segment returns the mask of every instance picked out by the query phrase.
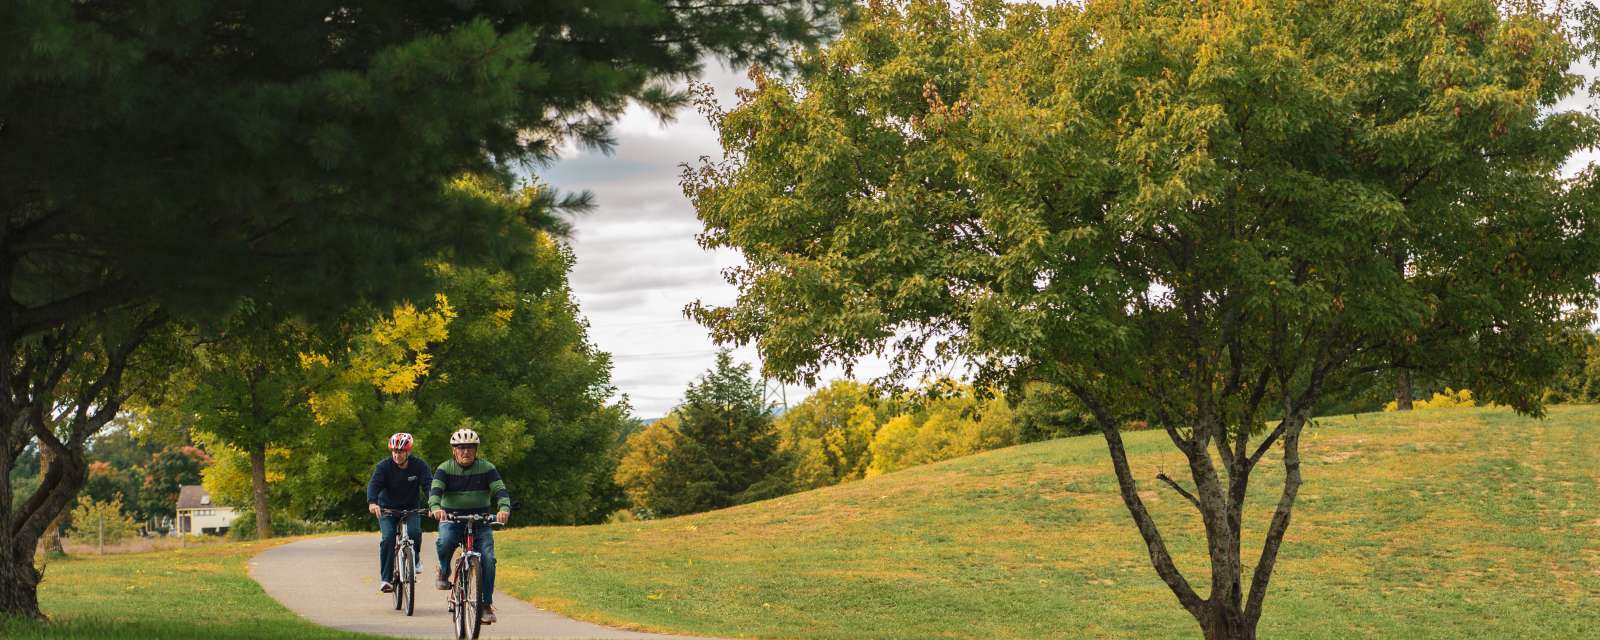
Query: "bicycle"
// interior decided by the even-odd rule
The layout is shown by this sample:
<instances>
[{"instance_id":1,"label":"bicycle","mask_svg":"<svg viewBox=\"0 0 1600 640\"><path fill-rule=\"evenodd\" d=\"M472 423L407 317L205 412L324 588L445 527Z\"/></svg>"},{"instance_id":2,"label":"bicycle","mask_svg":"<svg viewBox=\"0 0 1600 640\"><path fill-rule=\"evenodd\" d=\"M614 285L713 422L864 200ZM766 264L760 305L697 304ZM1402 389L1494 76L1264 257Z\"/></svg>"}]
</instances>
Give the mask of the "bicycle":
<instances>
[{"instance_id":1,"label":"bicycle","mask_svg":"<svg viewBox=\"0 0 1600 640\"><path fill-rule=\"evenodd\" d=\"M447 601L458 638L467 638L470 629L470 637L475 640L479 637L482 621L482 573L481 568L482 556L475 548L476 528L481 523L493 527L501 525L493 514L464 514L460 515L447 515L441 522L454 522L466 525L462 543L463 552L453 560L451 574L454 579Z\"/></svg>"},{"instance_id":2,"label":"bicycle","mask_svg":"<svg viewBox=\"0 0 1600 640\"><path fill-rule=\"evenodd\" d=\"M413 514L427 514L427 509L382 509L380 517L389 516L397 518L394 559L391 569L395 610L404 610L407 616L413 616L416 590L417 559L414 541L410 538L406 520Z\"/></svg>"}]
</instances>

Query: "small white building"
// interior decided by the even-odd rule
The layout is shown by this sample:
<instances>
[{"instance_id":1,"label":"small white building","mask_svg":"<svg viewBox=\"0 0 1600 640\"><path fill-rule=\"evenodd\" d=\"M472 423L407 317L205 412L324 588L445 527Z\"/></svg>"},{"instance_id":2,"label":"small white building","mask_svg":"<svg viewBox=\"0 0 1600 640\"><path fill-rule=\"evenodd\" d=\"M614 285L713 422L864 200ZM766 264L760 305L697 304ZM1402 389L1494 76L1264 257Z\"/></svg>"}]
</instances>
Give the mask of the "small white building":
<instances>
[{"instance_id":1,"label":"small white building","mask_svg":"<svg viewBox=\"0 0 1600 640\"><path fill-rule=\"evenodd\" d=\"M220 534L227 531L237 514L232 508L213 504L210 495L199 485L181 485L176 510L176 523L175 532L181 534Z\"/></svg>"}]
</instances>

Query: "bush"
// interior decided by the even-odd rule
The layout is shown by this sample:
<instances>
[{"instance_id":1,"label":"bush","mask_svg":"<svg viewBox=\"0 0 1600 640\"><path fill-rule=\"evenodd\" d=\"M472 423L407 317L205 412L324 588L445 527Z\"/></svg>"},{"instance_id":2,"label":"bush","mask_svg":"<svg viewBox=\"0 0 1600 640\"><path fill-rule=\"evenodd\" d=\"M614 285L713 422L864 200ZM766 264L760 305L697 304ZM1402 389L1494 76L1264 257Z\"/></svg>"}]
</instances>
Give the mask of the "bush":
<instances>
[{"instance_id":1,"label":"bush","mask_svg":"<svg viewBox=\"0 0 1600 640\"><path fill-rule=\"evenodd\" d=\"M1456 391L1446 386L1443 392L1435 392L1431 398L1414 401L1412 410L1422 410L1463 407L1473 407L1477 405L1470 390L1464 389ZM1391 401L1384 406L1384 411L1397 411L1397 402Z\"/></svg>"},{"instance_id":2,"label":"bush","mask_svg":"<svg viewBox=\"0 0 1600 640\"><path fill-rule=\"evenodd\" d=\"M274 514L272 521L273 536L292 536L331 532L343 530L336 522L313 522ZM253 509L240 510L232 522L226 535L230 540L253 540L257 538L255 516Z\"/></svg>"},{"instance_id":3,"label":"bush","mask_svg":"<svg viewBox=\"0 0 1600 640\"><path fill-rule=\"evenodd\" d=\"M76 541L87 544L102 542L112 544L131 538L137 531L137 524L127 515L123 513L122 494L116 494L108 501L98 501L88 495L80 496L76 506L71 513L72 530L69 535Z\"/></svg>"}]
</instances>

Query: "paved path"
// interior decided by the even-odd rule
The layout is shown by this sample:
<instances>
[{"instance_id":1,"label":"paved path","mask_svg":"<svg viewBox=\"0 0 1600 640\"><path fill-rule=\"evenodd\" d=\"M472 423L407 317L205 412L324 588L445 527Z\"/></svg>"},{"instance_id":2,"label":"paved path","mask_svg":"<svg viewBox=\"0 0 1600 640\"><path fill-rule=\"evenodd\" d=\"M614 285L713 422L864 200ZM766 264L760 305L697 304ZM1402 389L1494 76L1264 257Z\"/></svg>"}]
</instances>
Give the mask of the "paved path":
<instances>
[{"instance_id":1,"label":"paved path","mask_svg":"<svg viewBox=\"0 0 1600 640\"><path fill-rule=\"evenodd\" d=\"M392 596L377 592L376 567L377 533L312 539L274 547L257 555L250 563L250 574L268 593L292 611L317 624L348 631L420 638L455 638L445 601L445 593L431 588L434 568L433 535L423 534L424 570L419 585L413 618L393 609ZM536 607L498 590L494 593L498 623L483 626L481 638L521 638L618 640L623 639L660 640L689 638L625 631L574 620Z\"/></svg>"}]
</instances>

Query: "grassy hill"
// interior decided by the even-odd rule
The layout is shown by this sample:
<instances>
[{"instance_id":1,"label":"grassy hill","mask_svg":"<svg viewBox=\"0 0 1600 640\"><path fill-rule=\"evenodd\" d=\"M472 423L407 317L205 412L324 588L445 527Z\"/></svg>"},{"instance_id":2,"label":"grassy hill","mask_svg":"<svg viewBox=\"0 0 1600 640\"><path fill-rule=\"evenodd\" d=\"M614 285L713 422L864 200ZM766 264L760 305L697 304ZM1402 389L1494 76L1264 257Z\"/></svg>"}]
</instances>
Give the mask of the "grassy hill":
<instances>
[{"instance_id":1,"label":"grassy hill","mask_svg":"<svg viewBox=\"0 0 1600 640\"><path fill-rule=\"evenodd\" d=\"M733 509L661 521L588 527L521 529L497 536L500 588L557 611L592 620L693 633L770 638L1178 638L1198 636L1196 628L1158 579L1117 493L1102 439L1092 436L1015 447ZM1323 419L1303 437L1304 485L1260 627L1263 638L1592 638L1600 617L1600 406L1556 407L1546 421L1526 419L1500 409L1457 409ZM1159 469L1186 471L1162 433L1144 432L1127 437L1136 476L1185 572L1202 590L1205 580L1202 531L1191 506L1152 480ZM1246 518L1247 574L1278 491L1279 468L1263 466L1256 475Z\"/></svg>"}]
</instances>

